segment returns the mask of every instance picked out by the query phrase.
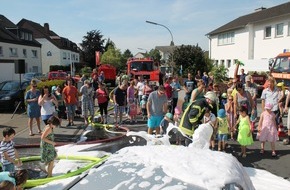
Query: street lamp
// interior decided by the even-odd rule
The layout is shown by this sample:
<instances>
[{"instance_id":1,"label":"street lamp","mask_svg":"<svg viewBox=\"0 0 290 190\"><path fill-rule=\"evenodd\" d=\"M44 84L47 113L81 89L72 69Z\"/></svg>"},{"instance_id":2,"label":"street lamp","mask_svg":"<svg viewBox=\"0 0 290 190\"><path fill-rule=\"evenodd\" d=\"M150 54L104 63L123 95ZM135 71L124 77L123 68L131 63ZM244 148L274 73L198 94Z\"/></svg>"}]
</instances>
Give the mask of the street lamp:
<instances>
[{"instance_id":1,"label":"street lamp","mask_svg":"<svg viewBox=\"0 0 290 190\"><path fill-rule=\"evenodd\" d=\"M147 49L141 48L137 48L137 49L145 51L147 53L148 52Z\"/></svg>"},{"instance_id":2,"label":"street lamp","mask_svg":"<svg viewBox=\"0 0 290 190\"><path fill-rule=\"evenodd\" d=\"M153 24L154 25L158 25L163 27L167 29L169 32L171 36L171 41L170 46L174 46L173 37L173 36L169 28L164 25L154 22L150 21L146 21L146 23Z\"/></svg>"}]
</instances>

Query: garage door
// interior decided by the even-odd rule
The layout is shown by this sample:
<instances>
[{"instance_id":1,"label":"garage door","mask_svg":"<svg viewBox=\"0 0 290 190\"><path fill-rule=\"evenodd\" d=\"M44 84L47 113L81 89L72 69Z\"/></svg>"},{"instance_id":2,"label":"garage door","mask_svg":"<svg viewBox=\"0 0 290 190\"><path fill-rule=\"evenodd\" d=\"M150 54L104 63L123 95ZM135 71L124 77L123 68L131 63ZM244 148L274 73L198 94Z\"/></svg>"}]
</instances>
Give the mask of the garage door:
<instances>
[{"instance_id":1,"label":"garage door","mask_svg":"<svg viewBox=\"0 0 290 190\"><path fill-rule=\"evenodd\" d=\"M15 74L15 69L14 62L12 63L0 63L0 82L7 80L19 80L19 74ZM23 81L23 75L22 73L21 78Z\"/></svg>"}]
</instances>

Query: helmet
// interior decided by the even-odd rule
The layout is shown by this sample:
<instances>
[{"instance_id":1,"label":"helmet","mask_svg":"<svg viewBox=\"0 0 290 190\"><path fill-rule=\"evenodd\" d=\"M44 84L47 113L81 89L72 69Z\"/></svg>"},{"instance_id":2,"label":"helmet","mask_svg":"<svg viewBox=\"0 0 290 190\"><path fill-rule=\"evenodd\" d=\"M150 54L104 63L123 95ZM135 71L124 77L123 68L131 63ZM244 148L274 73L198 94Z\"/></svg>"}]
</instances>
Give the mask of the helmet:
<instances>
[{"instance_id":1,"label":"helmet","mask_svg":"<svg viewBox=\"0 0 290 190\"><path fill-rule=\"evenodd\" d=\"M142 99L145 100L146 99L146 95L142 95Z\"/></svg>"},{"instance_id":2,"label":"helmet","mask_svg":"<svg viewBox=\"0 0 290 190\"><path fill-rule=\"evenodd\" d=\"M52 86L51 90L52 94L55 90L56 92L57 87L56 86Z\"/></svg>"},{"instance_id":3,"label":"helmet","mask_svg":"<svg viewBox=\"0 0 290 190\"><path fill-rule=\"evenodd\" d=\"M166 115L165 115L168 119L172 120L173 116L171 113L166 113Z\"/></svg>"},{"instance_id":4,"label":"helmet","mask_svg":"<svg viewBox=\"0 0 290 190\"><path fill-rule=\"evenodd\" d=\"M227 98L227 94L225 93L224 93L220 96L225 99Z\"/></svg>"},{"instance_id":5,"label":"helmet","mask_svg":"<svg viewBox=\"0 0 290 190\"><path fill-rule=\"evenodd\" d=\"M215 92L209 91L204 95L204 97L209 99L214 102L215 102L217 98Z\"/></svg>"},{"instance_id":6,"label":"helmet","mask_svg":"<svg viewBox=\"0 0 290 190\"><path fill-rule=\"evenodd\" d=\"M176 114L180 115L181 113L181 111L179 107L175 107L174 112Z\"/></svg>"}]
</instances>

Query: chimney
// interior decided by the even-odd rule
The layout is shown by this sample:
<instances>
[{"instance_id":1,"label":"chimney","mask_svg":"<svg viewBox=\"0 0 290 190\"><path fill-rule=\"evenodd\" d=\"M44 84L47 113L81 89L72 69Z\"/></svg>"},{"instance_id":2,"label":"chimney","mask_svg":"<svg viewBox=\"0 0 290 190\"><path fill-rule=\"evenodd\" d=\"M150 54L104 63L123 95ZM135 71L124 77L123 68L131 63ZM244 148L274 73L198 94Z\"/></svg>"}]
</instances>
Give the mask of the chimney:
<instances>
[{"instance_id":1,"label":"chimney","mask_svg":"<svg viewBox=\"0 0 290 190\"><path fill-rule=\"evenodd\" d=\"M262 7L255 9L255 12L261 11L266 9L266 8L262 6Z\"/></svg>"},{"instance_id":2,"label":"chimney","mask_svg":"<svg viewBox=\"0 0 290 190\"><path fill-rule=\"evenodd\" d=\"M49 30L50 32L49 28L49 24L48 23L44 23L44 28L46 33L49 34Z\"/></svg>"}]
</instances>

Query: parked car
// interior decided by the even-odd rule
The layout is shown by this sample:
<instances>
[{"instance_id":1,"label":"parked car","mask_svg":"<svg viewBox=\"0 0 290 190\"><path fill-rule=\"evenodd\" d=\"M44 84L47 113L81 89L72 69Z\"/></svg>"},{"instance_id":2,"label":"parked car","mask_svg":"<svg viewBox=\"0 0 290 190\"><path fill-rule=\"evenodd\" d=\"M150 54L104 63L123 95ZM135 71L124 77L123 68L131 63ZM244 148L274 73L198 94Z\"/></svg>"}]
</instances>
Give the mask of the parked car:
<instances>
[{"instance_id":1,"label":"parked car","mask_svg":"<svg viewBox=\"0 0 290 190\"><path fill-rule=\"evenodd\" d=\"M42 77L42 73L30 72L29 73L25 73L23 79L24 77L24 80L30 81L34 78L40 79Z\"/></svg>"},{"instance_id":2,"label":"parked car","mask_svg":"<svg viewBox=\"0 0 290 190\"><path fill-rule=\"evenodd\" d=\"M67 73L61 70L57 70L59 71L51 71L49 72L47 78L48 76L48 80L65 80L67 76Z\"/></svg>"},{"instance_id":3,"label":"parked car","mask_svg":"<svg viewBox=\"0 0 290 190\"><path fill-rule=\"evenodd\" d=\"M24 93L27 87L30 83L30 81L22 81L20 86L20 81L3 81L4 84L0 90L0 109L15 110L15 109L19 103L20 102L21 102L20 107L24 108Z\"/></svg>"}]
</instances>

